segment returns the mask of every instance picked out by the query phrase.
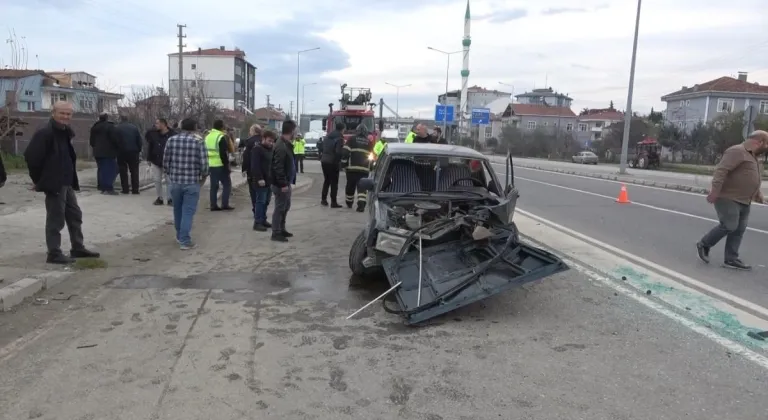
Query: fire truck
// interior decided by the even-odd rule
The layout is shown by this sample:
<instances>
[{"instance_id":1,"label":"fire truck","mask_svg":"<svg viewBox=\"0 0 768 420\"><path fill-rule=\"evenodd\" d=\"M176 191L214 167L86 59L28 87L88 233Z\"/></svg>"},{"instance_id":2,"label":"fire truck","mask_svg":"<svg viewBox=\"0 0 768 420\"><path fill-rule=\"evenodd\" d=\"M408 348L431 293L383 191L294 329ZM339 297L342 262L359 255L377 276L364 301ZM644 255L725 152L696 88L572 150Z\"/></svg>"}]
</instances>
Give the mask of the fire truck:
<instances>
[{"instance_id":1,"label":"fire truck","mask_svg":"<svg viewBox=\"0 0 768 420\"><path fill-rule=\"evenodd\" d=\"M370 88L360 88L348 87L347 84L341 84L341 95L339 101L339 109L334 110L334 104L329 102L329 112L328 117L322 120L323 128L327 135L333 131L337 122L343 122L346 128L343 132L345 143L355 135L355 130L360 124L364 124L368 129L371 134L369 139L372 143L376 141L375 116L373 109L376 104L370 102L372 97Z\"/></svg>"}]
</instances>

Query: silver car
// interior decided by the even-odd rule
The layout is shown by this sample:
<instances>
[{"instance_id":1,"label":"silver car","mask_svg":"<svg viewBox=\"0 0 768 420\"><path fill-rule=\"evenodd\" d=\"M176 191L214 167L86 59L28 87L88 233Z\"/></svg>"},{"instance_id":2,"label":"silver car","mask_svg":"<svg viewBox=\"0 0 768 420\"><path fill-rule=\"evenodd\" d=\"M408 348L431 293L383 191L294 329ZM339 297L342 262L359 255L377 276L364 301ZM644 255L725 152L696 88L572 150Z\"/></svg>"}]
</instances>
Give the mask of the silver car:
<instances>
[{"instance_id":1,"label":"silver car","mask_svg":"<svg viewBox=\"0 0 768 420\"><path fill-rule=\"evenodd\" d=\"M582 151L573 156L572 157L572 162L575 163L585 164L589 164L598 165L598 156L592 152L588 151Z\"/></svg>"}]
</instances>

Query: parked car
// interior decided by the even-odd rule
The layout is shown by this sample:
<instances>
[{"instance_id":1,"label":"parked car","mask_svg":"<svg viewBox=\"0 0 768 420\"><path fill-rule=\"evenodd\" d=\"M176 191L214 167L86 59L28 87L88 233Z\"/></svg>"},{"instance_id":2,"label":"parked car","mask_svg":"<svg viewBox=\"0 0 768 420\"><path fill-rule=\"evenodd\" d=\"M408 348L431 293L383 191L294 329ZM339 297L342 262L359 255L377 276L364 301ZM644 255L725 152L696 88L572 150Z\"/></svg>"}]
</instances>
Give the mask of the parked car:
<instances>
[{"instance_id":1,"label":"parked car","mask_svg":"<svg viewBox=\"0 0 768 420\"><path fill-rule=\"evenodd\" d=\"M585 164L589 164L598 165L598 156L592 152L588 151L582 151L573 156L572 157L572 162L575 163Z\"/></svg>"}]
</instances>

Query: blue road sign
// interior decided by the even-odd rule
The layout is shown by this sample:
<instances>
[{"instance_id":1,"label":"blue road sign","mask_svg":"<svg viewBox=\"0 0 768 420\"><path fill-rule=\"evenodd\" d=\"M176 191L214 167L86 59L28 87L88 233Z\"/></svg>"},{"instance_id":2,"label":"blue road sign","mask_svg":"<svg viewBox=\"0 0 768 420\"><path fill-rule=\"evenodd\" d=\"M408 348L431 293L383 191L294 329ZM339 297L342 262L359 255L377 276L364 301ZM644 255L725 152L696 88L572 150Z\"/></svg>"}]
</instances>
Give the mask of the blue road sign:
<instances>
[{"instance_id":1,"label":"blue road sign","mask_svg":"<svg viewBox=\"0 0 768 420\"><path fill-rule=\"evenodd\" d=\"M471 125L490 125L490 109L486 108L473 108L471 112L472 112L471 117Z\"/></svg>"},{"instance_id":2,"label":"blue road sign","mask_svg":"<svg viewBox=\"0 0 768 420\"><path fill-rule=\"evenodd\" d=\"M435 105L435 122L445 122L450 123L454 121L454 105Z\"/></svg>"}]
</instances>

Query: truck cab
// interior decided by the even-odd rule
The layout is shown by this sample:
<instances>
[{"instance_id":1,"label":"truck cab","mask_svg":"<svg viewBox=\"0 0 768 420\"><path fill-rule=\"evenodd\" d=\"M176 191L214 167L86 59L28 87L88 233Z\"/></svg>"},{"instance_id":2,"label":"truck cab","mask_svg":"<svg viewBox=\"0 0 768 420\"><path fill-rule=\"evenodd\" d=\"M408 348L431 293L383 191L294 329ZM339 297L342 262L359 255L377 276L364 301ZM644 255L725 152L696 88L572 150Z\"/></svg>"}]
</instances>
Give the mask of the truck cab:
<instances>
[{"instance_id":1,"label":"truck cab","mask_svg":"<svg viewBox=\"0 0 768 420\"><path fill-rule=\"evenodd\" d=\"M328 135L335 130L335 125L339 122L344 123L346 128L342 133L346 142L355 135L355 131L358 125L363 124L373 136L371 136L373 142L376 138L375 117L371 104L371 92L369 88L349 88L344 83L341 87L341 94L338 111L333 109L333 103L329 104L329 116L323 119L322 124L323 131Z\"/></svg>"}]
</instances>

